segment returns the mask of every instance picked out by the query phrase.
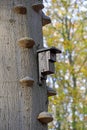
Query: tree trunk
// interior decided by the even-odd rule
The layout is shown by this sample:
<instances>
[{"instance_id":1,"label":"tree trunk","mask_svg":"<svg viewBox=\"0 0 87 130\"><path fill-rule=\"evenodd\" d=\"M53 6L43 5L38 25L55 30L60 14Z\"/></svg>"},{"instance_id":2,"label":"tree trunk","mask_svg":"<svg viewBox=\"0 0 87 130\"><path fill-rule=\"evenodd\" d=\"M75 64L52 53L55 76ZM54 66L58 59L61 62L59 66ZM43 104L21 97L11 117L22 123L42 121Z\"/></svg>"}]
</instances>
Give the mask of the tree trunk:
<instances>
[{"instance_id":1,"label":"tree trunk","mask_svg":"<svg viewBox=\"0 0 87 130\"><path fill-rule=\"evenodd\" d=\"M38 13L33 10L31 6L34 2L35 1L29 0L1 0L0 3L0 130L47 130L47 125L42 125L37 119L39 113L43 111L47 111L47 103L46 105L47 99L47 93L45 81L42 86L39 86L38 81L37 57L37 52L38 47L41 48L43 47L42 28L41 16L39 12ZM25 36L33 38L32 39L36 42L35 43L34 47L29 49L20 47L19 48L18 41L20 38L27 37ZM33 77L34 81L34 85L30 87L23 86L18 81L26 76ZM23 4L27 9L27 14L21 15L23 14L18 14L13 11L13 7L19 4Z\"/></svg>"}]
</instances>

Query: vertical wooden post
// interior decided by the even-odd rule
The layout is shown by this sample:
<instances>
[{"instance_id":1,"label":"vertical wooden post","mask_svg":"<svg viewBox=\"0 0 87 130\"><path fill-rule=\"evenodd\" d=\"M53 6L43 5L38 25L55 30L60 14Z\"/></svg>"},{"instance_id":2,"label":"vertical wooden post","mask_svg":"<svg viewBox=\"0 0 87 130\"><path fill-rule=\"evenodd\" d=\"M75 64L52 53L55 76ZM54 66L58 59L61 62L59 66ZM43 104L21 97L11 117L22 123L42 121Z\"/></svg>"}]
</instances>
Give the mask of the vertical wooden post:
<instances>
[{"instance_id":1,"label":"vertical wooden post","mask_svg":"<svg viewBox=\"0 0 87 130\"><path fill-rule=\"evenodd\" d=\"M39 113L43 111L47 111L47 92L45 82L44 82L42 86L39 86L38 81L37 58L37 54L36 53L37 49L39 49L43 47L42 27L41 16L39 12L35 12L32 8L32 4L34 4L34 1L30 0L23 0L25 1L17 0L3 0L1 1L0 2L0 130L47 130L47 125L44 125L40 123L37 119ZM28 37L32 38L35 42L34 46L31 48L23 48L18 45L18 41L24 37ZM33 86L31 87L22 87L19 81L25 77L27 76L33 78L34 82ZM25 11L21 13L21 11L16 12L14 11L14 7L18 5L23 5Z\"/></svg>"}]
</instances>

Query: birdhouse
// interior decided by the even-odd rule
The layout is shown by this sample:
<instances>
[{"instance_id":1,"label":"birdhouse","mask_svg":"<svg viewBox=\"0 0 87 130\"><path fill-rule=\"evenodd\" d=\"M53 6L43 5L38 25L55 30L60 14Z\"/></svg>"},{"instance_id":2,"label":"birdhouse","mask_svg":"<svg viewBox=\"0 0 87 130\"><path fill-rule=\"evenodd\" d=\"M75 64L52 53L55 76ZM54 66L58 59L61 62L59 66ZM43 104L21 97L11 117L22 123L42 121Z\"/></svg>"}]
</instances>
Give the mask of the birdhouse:
<instances>
[{"instance_id":1,"label":"birdhouse","mask_svg":"<svg viewBox=\"0 0 87 130\"><path fill-rule=\"evenodd\" d=\"M38 117L38 120L42 123L47 124L51 122L52 120L53 122L53 118L51 113L45 112L41 112Z\"/></svg>"},{"instance_id":2,"label":"birdhouse","mask_svg":"<svg viewBox=\"0 0 87 130\"><path fill-rule=\"evenodd\" d=\"M24 86L32 86L34 82L34 80L30 77L27 76L21 79L20 80L19 82Z\"/></svg>"},{"instance_id":3,"label":"birdhouse","mask_svg":"<svg viewBox=\"0 0 87 130\"><path fill-rule=\"evenodd\" d=\"M38 12L44 8L44 4L43 6L42 2L39 1L37 2L36 3L32 5L32 8L37 12Z\"/></svg>"},{"instance_id":4,"label":"birdhouse","mask_svg":"<svg viewBox=\"0 0 87 130\"><path fill-rule=\"evenodd\" d=\"M27 11L26 7L20 4L21 5L14 6L13 11L18 14L22 14L22 15L27 13Z\"/></svg>"},{"instance_id":5,"label":"birdhouse","mask_svg":"<svg viewBox=\"0 0 87 130\"><path fill-rule=\"evenodd\" d=\"M49 47L51 48L44 48L37 51L38 55L38 62L39 76L39 82L47 76L47 75L52 74L56 71L55 70L54 62L56 62L56 55L57 53L61 53L62 52L58 49L54 47Z\"/></svg>"}]
</instances>

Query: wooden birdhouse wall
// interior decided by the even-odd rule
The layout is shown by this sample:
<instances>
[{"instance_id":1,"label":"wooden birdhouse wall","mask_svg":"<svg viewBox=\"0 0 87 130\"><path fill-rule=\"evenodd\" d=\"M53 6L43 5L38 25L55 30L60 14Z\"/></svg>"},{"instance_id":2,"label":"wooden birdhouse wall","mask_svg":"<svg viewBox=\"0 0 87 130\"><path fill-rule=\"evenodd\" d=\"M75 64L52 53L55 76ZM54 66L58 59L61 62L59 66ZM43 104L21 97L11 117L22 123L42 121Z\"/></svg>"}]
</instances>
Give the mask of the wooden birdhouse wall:
<instances>
[{"instance_id":1,"label":"wooden birdhouse wall","mask_svg":"<svg viewBox=\"0 0 87 130\"><path fill-rule=\"evenodd\" d=\"M38 54L39 62L39 73L43 73L41 74L45 75L54 73L54 62L53 62L49 59L51 59L50 51L46 51L42 52Z\"/></svg>"}]
</instances>

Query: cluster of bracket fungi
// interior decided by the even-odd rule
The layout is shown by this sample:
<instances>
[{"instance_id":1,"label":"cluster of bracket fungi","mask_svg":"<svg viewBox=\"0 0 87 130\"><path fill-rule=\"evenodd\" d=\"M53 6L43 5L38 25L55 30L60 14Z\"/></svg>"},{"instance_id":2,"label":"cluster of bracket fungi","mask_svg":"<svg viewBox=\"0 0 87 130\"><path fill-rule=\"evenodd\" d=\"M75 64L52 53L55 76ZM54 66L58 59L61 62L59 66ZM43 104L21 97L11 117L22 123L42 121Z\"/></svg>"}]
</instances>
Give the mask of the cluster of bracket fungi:
<instances>
[{"instance_id":1,"label":"cluster of bracket fungi","mask_svg":"<svg viewBox=\"0 0 87 130\"><path fill-rule=\"evenodd\" d=\"M38 61L39 65L38 64L39 74L39 84L41 85L43 80L46 80L47 75L55 73L54 72L54 62L56 62L56 55L57 53L61 53L62 52L58 49L54 47L50 47L52 48L43 48L38 50L37 53L38 57ZM42 10L44 7L43 3L40 1L37 2L32 5L32 9L38 13L40 12L42 17L42 26L44 26L50 23L51 23L51 21L50 17L46 16ZM18 40L18 43L20 47L26 48L30 49L31 48L34 46L35 42L32 38L28 37L22 37L22 38ZM45 123L46 124L52 121L53 119L52 114L49 113L44 111L39 114L37 118L41 123ZM27 8L23 5L16 5L18 6L14 6L13 10L15 13L24 15L27 14ZM28 76L25 77L21 79L20 78L20 82L22 85L29 86L33 86L34 80L34 79ZM47 87L47 93L48 97L50 96L54 96L56 95L56 91L52 88L51 87ZM42 63L45 62L45 64Z\"/></svg>"}]
</instances>

